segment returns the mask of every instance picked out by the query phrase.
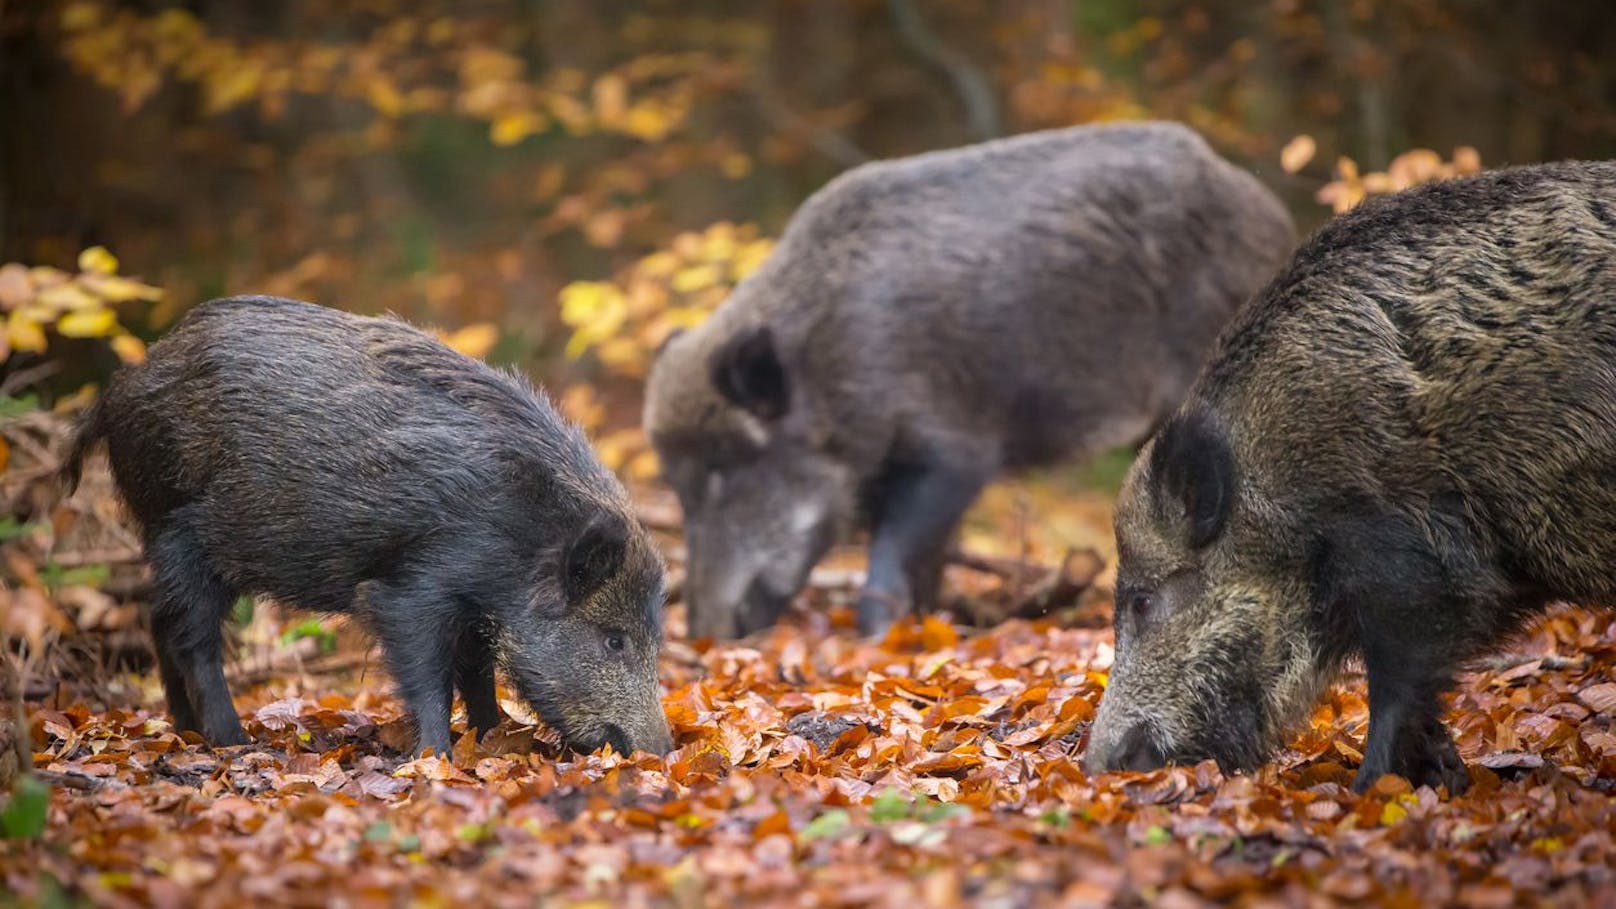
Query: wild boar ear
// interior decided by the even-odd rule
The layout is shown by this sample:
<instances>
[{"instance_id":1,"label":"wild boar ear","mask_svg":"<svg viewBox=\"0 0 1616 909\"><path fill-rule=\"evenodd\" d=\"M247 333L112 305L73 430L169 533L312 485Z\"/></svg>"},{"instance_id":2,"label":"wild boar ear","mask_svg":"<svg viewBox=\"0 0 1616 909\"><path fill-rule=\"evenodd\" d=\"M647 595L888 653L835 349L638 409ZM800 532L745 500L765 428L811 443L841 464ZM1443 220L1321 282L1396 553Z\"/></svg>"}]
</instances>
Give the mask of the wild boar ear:
<instances>
[{"instance_id":1,"label":"wild boar ear","mask_svg":"<svg viewBox=\"0 0 1616 909\"><path fill-rule=\"evenodd\" d=\"M715 387L729 401L762 419L773 420L785 414L789 406L789 390L787 376L777 353L770 328L765 324L745 329L728 338L713 354L710 363L711 376Z\"/></svg>"},{"instance_id":2,"label":"wild boar ear","mask_svg":"<svg viewBox=\"0 0 1616 909\"><path fill-rule=\"evenodd\" d=\"M563 584L565 597L569 605L580 602L605 584L622 566L626 542L623 529L618 522L608 519L597 519L590 522L568 548L565 559Z\"/></svg>"},{"instance_id":3,"label":"wild boar ear","mask_svg":"<svg viewBox=\"0 0 1616 909\"><path fill-rule=\"evenodd\" d=\"M1220 426L1207 414L1196 410L1176 415L1167 422L1156 436L1151 454L1150 470L1168 515L1181 515L1185 542L1193 551L1203 548L1218 538L1232 509L1236 487L1236 469L1232 450Z\"/></svg>"}]
</instances>

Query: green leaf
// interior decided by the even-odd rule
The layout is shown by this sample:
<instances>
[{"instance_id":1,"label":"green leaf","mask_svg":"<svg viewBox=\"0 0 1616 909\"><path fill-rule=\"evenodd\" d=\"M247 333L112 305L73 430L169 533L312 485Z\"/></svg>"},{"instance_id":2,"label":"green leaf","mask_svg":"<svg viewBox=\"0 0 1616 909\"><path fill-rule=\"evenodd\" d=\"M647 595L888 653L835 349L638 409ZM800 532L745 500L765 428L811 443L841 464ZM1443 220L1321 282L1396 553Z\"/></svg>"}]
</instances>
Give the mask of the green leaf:
<instances>
[{"instance_id":1,"label":"green leaf","mask_svg":"<svg viewBox=\"0 0 1616 909\"><path fill-rule=\"evenodd\" d=\"M53 562L48 562L40 572L41 579L50 590L54 591L62 587L79 585L93 587L99 587L105 584L110 575L110 567L105 564L95 564L72 568L65 568Z\"/></svg>"},{"instance_id":2,"label":"green leaf","mask_svg":"<svg viewBox=\"0 0 1616 909\"><path fill-rule=\"evenodd\" d=\"M17 520L13 515L0 516L0 542L6 542L27 536L47 526L44 522L34 522L24 523Z\"/></svg>"},{"instance_id":3,"label":"green leaf","mask_svg":"<svg viewBox=\"0 0 1616 909\"><path fill-rule=\"evenodd\" d=\"M970 814L970 809L963 805L937 802L929 800L917 813L919 818L928 824L937 823L953 817L966 816Z\"/></svg>"},{"instance_id":4,"label":"green leaf","mask_svg":"<svg viewBox=\"0 0 1616 909\"><path fill-rule=\"evenodd\" d=\"M25 395L17 397L6 395L0 395L0 419L18 417L39 409L39 402L36 395Z\"/></svg>"},{"instance_id":5,"label":"green leaf","mask_svg":"<svg viewBox=\"0 0 1616 909\"><path fill-rule=\"evenodd\" d=\"M1071 813L1063 806L1058 806L1047 810L1039 816L1039 820L1043 823L1062 830L1071 824Z\"/></svg>"},{"instance_id":6,"label":"green leaf","mask_svg":"<svg viewBox=\"0 0 1616 909\"><path fill-rule=\"evenodd\" d=\"M326 653L333 652L336 647L336 634L324 626L320 619L309 619L283 633L281 637L282 644L290 644L305 638L315 639L320 650Z\"/></svg>"},{"instance_id":7,"label":"green leaf","mask_svg":"<svg viewBox=\"0 0 1616 909\"><path fill-rule=\"evenodd\" d=\"M387 821L377 821L368 826L363 833L363 839L369 843L386 842L392 838L392 827Z\"/></svg>"},{"instance_id":8,"label":"green leaf","mask_svg":"<svg viewBox=\"0 0 1616 909\"><path fill-rule=\"evenodd\" d=\"M871 820L880 823L886 823L907 818L910 813L911 801L898 789L889 787L881 792L873 801L870 814Z\"/></svg>"},{"instance_id":9,"label":"green leaf","mask_svg":"<svg viewBox=\"0 0 1616 909\"><path fill-rule=\"evenodd\" d=\"M231 616L233 624L244 626L250 623L254 614L254 600L248 596L242 596L237 598L232 607Z\"/></svg>"},{"instance_id":10,"label":"green leaf","mask_svg":"<svg viewBox=\"0 0 1616 909\"><path fill-rule=\"evenodd\" d=\"M45 829L49 803L49 786L32 774L24 774L16 780L11 794L0 814L0 835L13 839L38 839Z\"/></svg>"},{"instance_id":11,"label":"green leaf","mask_svg":"<svg viewBox=\"0 0 1616 909\"><path fill-rule=\"evenodd\" d=\"M850 825L850 817L847 811L840 809L832 809L817 817L801 830L798 837L803 840L808 840L837 837L846 832Z\"/></svg>"},{"instance_id":12,"label":"green leaf","mask_svg":"<svg viewBox=\"0 0 1616 909\"><path fill-rule=\"evenodd\" d=\"M1153 825L1146 830L1144 839L1146 844L1154 846L1164 845L1172 841L1172 834L1162 827Z\"/></svg>"}]
</instances>

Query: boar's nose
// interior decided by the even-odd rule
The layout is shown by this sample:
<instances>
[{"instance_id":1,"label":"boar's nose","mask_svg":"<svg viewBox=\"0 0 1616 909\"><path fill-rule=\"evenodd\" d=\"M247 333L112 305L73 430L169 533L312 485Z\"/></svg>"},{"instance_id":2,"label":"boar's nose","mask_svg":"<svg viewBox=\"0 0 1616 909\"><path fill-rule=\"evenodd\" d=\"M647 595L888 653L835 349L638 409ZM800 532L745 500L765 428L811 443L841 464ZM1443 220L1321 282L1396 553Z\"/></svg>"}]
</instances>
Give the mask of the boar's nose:
<instances>
[{"instance_id":1,"label":"boar's nose","mask_svg":"<svg viewBox=\"0 0 1616 909\"><path fill-rule=\"evenodd\" d=\"M1139 723L1129 728L1119 739L1092 739L1084 760L1085 769L1090 773L1099 773L1111 771L1149 771L1165 766L1166 755L1155 741L1147 724Z\"/></svg>"},{"instance_id":2,"label":"boar's nose","mask_svg":"<svg viewBox=\"0 0 1616 909\"><path fill-rule=\"evenodd\" d=\"M628 754L637 749L662 756L673 750L673 741L666 717L659 704L643 722L630 723L629 730L611 723L607 728L607 738L620 753Z\"/></svg>"}]
</instances>

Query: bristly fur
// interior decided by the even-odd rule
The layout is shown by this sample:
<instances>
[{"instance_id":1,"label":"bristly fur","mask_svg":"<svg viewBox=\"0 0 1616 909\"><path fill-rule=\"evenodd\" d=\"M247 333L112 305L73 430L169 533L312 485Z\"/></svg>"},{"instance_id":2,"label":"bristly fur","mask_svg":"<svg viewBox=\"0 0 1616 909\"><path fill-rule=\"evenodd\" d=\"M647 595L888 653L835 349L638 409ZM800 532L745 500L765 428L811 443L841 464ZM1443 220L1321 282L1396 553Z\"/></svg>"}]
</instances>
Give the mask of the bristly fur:
<instances>
[{"instance_id":1,"label":"bristly fur","mask_svg":"<svg viewBox=\"0 0 1616 909\"><path fill-rule=\"evenodd\" d=\"M1293 228L1282 204L1253 177L1218 157L1194 131L1172 123L1077 126L864 166L837 178L800 207L768 261L704 324L673 339L654 363L644 418L667 477L680 492L689 533L691 633L729 638L770 624L832 540L861 522L872 529L870 578L860 605L862 630L874 634L911 605L932 605L946 540L980 488L998 474L1139 442L1177 406L1221 326L1280 266L1293 245Z\"/></svg>"},{"instance_id":2,"label":"bristly fur","mask_svg":"<svg viewBox=\"0 0 1616 909\"><path fill-rule=\"evenodd\" d=\"M1460 665L1490 648L1553 600L1616 606L1616 266L1616 164L1612 163L1563 163L1498 171L1371 200L1324 228L1299 250L1289 268L1232 320L1179 413L1207 415L1228 439L1238 483L1221 531L1200 550L1186 544L1184 491L1207 485L1206 445L1153 441L1123 487L1117 510L1120 582L1164 591L1156 623L1129 636L1130 619L1120 614L1117 666L1094 729L1088 761L1098 769L1125 763L1129 726L1146 721L1172 730L1165 757L1266 755L1344 659L1362 657L1369 678L1371 722L1360 787L1387 771L1461 791L1469 779L1439 716L1441 694ZM1194 693L1207 690L1261 692L1262 716L1255 724L1229 723ZM1217 647L1255 635L1261 656L1229 671L1209 672Z\"/></svg>"},{"instance_id":3,"label":"bristly fur","mask_svg":"<svg viewBox=\"0 0 1616 909\"><path fill-rule=\"evenodd\" d=\"M473 724L484 731L498 721L493 672L496 661L568 741L587 748L612 740L620 749L669 745L655 667L661 636L662 565L622 486L597 460L586 440L526 379L467 358L399 320L368 318L278 298L238 296L192 309L150 352L147 362L118 372L81 427L65 470L71 482L87 449L104 437L116 484L141 528L155 580L152 625L163 680L176 723L222 745L245 739L221 674L220 625L237 595L263 594L302 610L352 613L377 635L426 748L447 749L451 684L464 695Z\"/></svg>"}]
</instances>

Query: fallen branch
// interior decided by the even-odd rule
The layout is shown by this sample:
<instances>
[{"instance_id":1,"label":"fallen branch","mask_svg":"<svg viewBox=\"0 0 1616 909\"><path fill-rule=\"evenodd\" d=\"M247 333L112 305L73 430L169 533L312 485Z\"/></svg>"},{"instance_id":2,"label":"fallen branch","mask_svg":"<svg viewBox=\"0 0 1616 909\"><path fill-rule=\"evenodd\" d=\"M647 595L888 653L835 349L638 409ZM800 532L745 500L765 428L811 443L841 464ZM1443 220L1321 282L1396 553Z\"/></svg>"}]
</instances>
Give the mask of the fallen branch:
<instances>
[{"instance_id":1,"label":"fallen branch","mask_svg":"<svg viewBox=\"0 0 1616 909\"><path fill-rule=\"evenodd\" d=\"M1105 568L1105 560L1094 550L1069 550L1058 566L1052 569L1021 561L952 552L950 561L968 568L994 574L1007 580L1007 596L996 601L988 598L965 598L954 604L955 610L978 626L995 625L1013 618L1037 618L1054 611L1075 605ZM1027 578L1036 579L1022 590L1015 589Z\"/></svg>"},{"instance_id":2,"label":"fallen branch","mask_svg":"<svg viewBox=\"0 0 1616 909\"><path fill-rule=\"evenodd\" d=\"M250 686L270 681L289 674L309 676L334 675L366 667L370 661L369 650L357 653L349 652L332 654L312 659L301 659L289 651L279 651L267 661L260 663L231 665L226 671L226 678L234 685Z\"/></svg>"},{"instance_id":3,"label":"fallen branch","mask_svg":"<svg viewBox=\"0 0 1616 909\"><path fill-rule=\"evenodd\" d=\"M74 771L60 772L40 769L33 772L42 780L58 787L83 791L95 791L108 788L115 789L125 789L129 786L120 780L96 777Z\"/></svg>"},{"instance_id":4,"label":"fallen branch","mask_svg":"<svg viewBox=\"0 0 1616 909\"><path fill-rule=\"evenodd\" d=\"M141 549L134 547L113 547L107 548L58 553L50 556L49 561L62 568L71 568L102 564L125 564L142 562L143 556Z\"/></svg>"}]
</instances>

